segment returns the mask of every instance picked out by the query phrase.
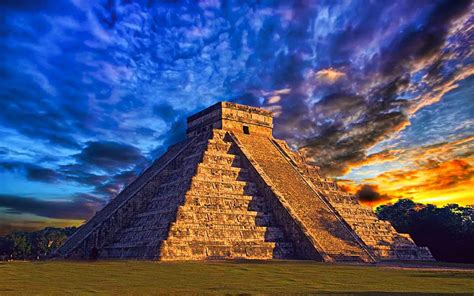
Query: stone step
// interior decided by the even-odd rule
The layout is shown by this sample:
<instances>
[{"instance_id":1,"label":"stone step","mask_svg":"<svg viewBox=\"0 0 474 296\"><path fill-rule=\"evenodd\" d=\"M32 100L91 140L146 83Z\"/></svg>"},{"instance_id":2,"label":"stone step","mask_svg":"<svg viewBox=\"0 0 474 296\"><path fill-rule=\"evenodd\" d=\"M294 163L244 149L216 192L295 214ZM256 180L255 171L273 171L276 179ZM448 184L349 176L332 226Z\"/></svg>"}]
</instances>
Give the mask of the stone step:
<instances>
[{"instance_id":1,"label":"stone step","mask_svg":"<svg viewBox=\"0 0 474 296\"><path fill-rule=\"evenodd\" d=\"M356 197L352 195L344 195L339 191L330 191L323 189L321 190L320 190L325 197L332 203L334 207L355 206L360 206ZM318 184L315 186L319 188Z\"/></svg>"},{"instance_id":2,"label":"stone step","mask_svg":"<svg viewBox=\"0 0 474 296\"><path fill-rule=\"evenodd\" d=\"M177 239L183 241L193 241L197 240L218 242L223 241L225 242L230 241L284 241L285 239L282 230L278 227L259 227L259 229L245 229L225 228L199 227L185 227L178 225L173 225L170 230L168 240L173 240Z\"/></svg>"},{"instance_id":3,"label":"stone step","mask_svg":"<svg viewBox=\"0 0 474 296\"><path fill-rule=\"evenodd\" d=\"M188 187L186 183L190 183L188 182L190 181L186 182L180 179L176 179L178 180L170 181L165 183L161 183L158 188L156 194L159 196L163 195L176 194L183 191L187 189Z\"/></svg>"},{"instance_id":4,"label":"stone step","mask_svg":"<svg viewBox=\"0 0 474 296\"><path fill-rule=\"evenodd\" d=\"M200 223L202 224L191 223L183 221L177 221L171 225L171 228L195 229L199 229L228 230L233 230L237 231L241 230L256 231L262 231L270 227L275 227L280 228L277 226L260 226L253 224L254 225L236 224L211 223L204 224Z\"/></svg>"},{"instance_id":5,"label":"stone step","mask_svg":"<svg viewBox=\"0 0 474 296\"><path fill-rule=\"evenodd\" d=\"M128 236L124 236L124 237L116 241L108 246L110 248L121 248L129 246L156 246L158 245L168 237L166 234L164 235L156 236L152 237L148 237L140 239L138 238Z\"/></svg>"},{"instance_id":6,"label":"stone step","mask_svg":"<svg viewBox=\"0 0 474 296\"><path fill-rule=\"evenodd\" d=\"M195 194L191 192L187 192L185 196L186 201L187 200L196 199L209 199L208 203L209 202L215 202L229 200L246 200L250 202L250 201L255 200L263 200L263 197L255 195L235 194L229 193L223 194L214 192L210 192L207 194Z\"/></svg>"},{"instance_id":7,"label":"stone step","mask_svg":"<svg viewBox=\"0 0 474 296\"><path fill-rule=\"evenodd\" d=\"M399 248L395 248L394 251L398 260L423 260L432 261L434 260L431 254L427 248L419 247L415 247L408 249L410 248L403 249Z\"/></svg>"},{"instance_id":8,"label":"stone step","mask_svg":"<svg viewBox=\"0 0 474 296\"><path fill-rule=\"evenodd\" d=\"M353 223L353 227L355 227L361 229L385 229L394 232L396 232L390 223L386 223L386 222L381 220L377 220L370 223L362 223L357 221Z\"/></svg>"},{"instance_id":9,"label":"stone step","mask_svg":"<svg viewBox=\"0 0 474 296\"><path fill-rule=\"evenodd\" d=\"M352 255L342 254L328 254L329 256L337 262L353 262L358 263L364 260L361 259L360 256L356 254Z\"/></svg>"},{"instance_id":10,"label":"stone step","mask_svg":"<svg viewBox=\"0 0 474 296\"><path fill-rule=\"evenodd\" d=\"M200 153L202 154L205 150L208 144L208 140L204 140L195 143L186 149L185 153L178 157L178 161L183 159L183 157L182 156L198 154Z\"/></svg>"},{"instance_id":11,"label":"stone step","mask_svg":"<svg viewBox=\"0 0 474 296\"><path fill-rule=\"evenodd\" d=\"M223 131L223 133L221 133L217 134L217 137L212 137L208 140L211 142L218 142L231 143L233 142L228 139L225 139L225 136L227 132Z\"/></svg>"},{"instance_id":12,"label":"stone step","mask_svg":"<svg viewBox=\"0 0 474 296\"><path fill-rule=\"evenodd\" d=\"M232 199L245 199L247 200L260 199L263 197L256 195L251 195L239 193L223 193L211 191L207 191L205 192L197 190L189 190L185 195L185 199L192 198L198 198L196 197L205 198L211 198Z\"/></svg>"},{"instance_id":13,"label":"stone step","mask_svg":"<svg viewBox=\"0 0 474 296\"><path fill-rule=\"evenodd\" d=\"M355 230L356 234L363 239L367 238L367 240L374 240L392 241L394 236L394 234L389 232L377 232L361 231Z\"/></svg>"},{"instance_id":14,"label":"stone step","mask_svg":"<svg viewBox=\"0 0 474 296\"><path fill-rule=\"evenodd\" d=\"M236 236L217 237L219 234L212 235L211 237L207 237L199 236L189 237L184 234L180 233L174 233L169 236L166 240L171 243L187 243L191 244L196 243L224 244L227 243L229 244L234 243L251 243L274 242L282 242L286 240L282 239L268 239L264 236L257 237L259 236L255 235L252 237L248 237L244 238ZM225 233L222 234L225 235Z\"/></svg>"},{"instance_id":15,"label":"stone step","mask_svg":"<svg viewBox=\"0 0 474 296\"><path fill-rule=\"evenodd\" d=\"M172 211L168 212L163 212L163 213L146 216L140 217L134 217L129 225L131 226L129 227L147 227L147 225L152 225L156 227L167 227L171 222L175 221L175 219L177 211Z\"/></svg>"},{"instance_id":16,"label":"stone step","mask_svg":"<svg viewBox=\"0 0 474 296\"><path fill-rule=\"evenodd\" d=\"M104 248L105 250L109 249L124 249L133 248L152 247L156 247L165 241L163 240L157 240L155 241L151 241L131 242L117 242L109 245Z\"/></svg>"},{"instance_id":17,"label":"stone step","mask_svg":"<svg viewBox=\"0 0 474 296\"><path fill-rule=\"evenodd\" d=\"M214 225L222 224L229 225L241 225L245 226L250 225L264 226L268 226L273 225L273 220L270 214L264 214L256 212L247 212L244 214L231 214L220 212L200 212L196 213L187 211L178 211L177 217L177 221L191 224Z\"/></svg>"},{"instance_id":18,"label":"stone step","mask_svg":"<svg viewBox=\"0 0 474 296\"><path fill-rule=\"evenodd\" d=\"M167 232L169 230L169 226L165 226L147 225L146 227L134 226L130 226L122 230L121 233L125 233L130 232L132 233L144 231L163 231Z\"/></svg>"},{"instance_id":19,"label":"stone step","mask_svg":"<svg viewBox=\"0 0 474 296\"><path fill-rule=\"evenodd\" d=\"M209 140L207 144L206 150L208 151L226 153L235 154L238 150L236 149L236 145L230 142L226 142L217 140Z\"/></svg>"},{"instance_id":20,"label":"stone step","mask_svg":"<svg viewBox=\"0 0 474 296\"><path fill-rule=\"evenodd\" d=\"M213 221L217 219L223 219L222 222L229 222L236 221L234 222L247 221L252 221L248 219L254 219L255 222L258 217L260 219L272 217L270 213L259 212L253 211L241 211L237 210L231 211L226 211L212 210L204 208L191 208L187 206L179 207L177 214L177 219L196 219L203 218L202 222L207 221Z\"/></svg>"},{"instance_id":21,"label":"stone step","mask_svg":"<svg viewBox=\"0 0 474 296\"><path fill-rule=\"evenodd\" d=\"M214 153L207 151L206 151L202 159L202 163L210 165L216 164L221 165L235 167L241 167L241 158L239 155L227 154L218 153Z\"/></svg>"},{"instance_id":22,"label":"stone step","mask_svg":"<svg viewBox=\"0 0 474 296\"><path fill-rule=\"evenodd\" d=\"M213 192L221 194L236 194L253 195L257 193L256 184L252 182L240 181L211 181L207 180L199 179L199 177L193 177L190 190L193 194L194 191L199 192L207 192L211 193Z\"/></svg>"},{"instance_id":23,"label":"stone step","mask_svg":"<svg viewBox=\"0 0 474 296\"><path fill-rule=\"evenodd\" d=\"M137 214L135 217L138 218L153 216L163 215L167 215L171 213L175 213L178 209L178 206L177 206L170 209L166 208L155 210L148 211Z\"/></svg>"},{"instance_id":24,"label":"stone step","mask_svg":"<svg viewBox=\"0 0 474 296\"><path fill-rule=\"evenodd\" d=\"M179 212L183 212L199 214L223 215L243 215L255 217L265 215L271 215L271 213L267 211L268 212L260 211L253 211L246 209L232 208L224 210L219 208L215 209L202 206L187 203L179 208Z\"/></svg>"},{"instance_id":25,"label":"stone step","mask_svg":"<svg viewBox=\"0 0 474 296\"><path fill-rule=\"evenodd\" d=\"M200 152L185 154L187 155L183 156L182 161L185 163L196 163L201 161L204 154L204 151L198 151Z\"/></svg>"},{"instance_id":26,"label":"stone step","mask_svg":"<svg viewBox=\"0 0 474 296\"><path fill-rule=\"evenodd\" d=\"M249 173L247 169L243 168L235 167L231 167L227 165L220 165L214 164L212 165L200 163L198 167L196 174L200 179L214 180L218 181L220 180L225 181L229 180L234 181L234 180L239 181L247 181L249 178Z\"/></svg>"},{"instance_id":27,"label":"stone step","mask_svg":"<svg viewBox=\"0 0 474 296\"><path fill-rule=\"evenodd\" d=\"M417 246L413 244L399 245L387 245L383 244L385 245L378 245L370 246L371 248L379 250L387 250L406 249L410 249L417 248Z\"/></svg>"},{"instance_id":28,"label":"stone step","mask_svg":"<svg viewBox=\"0 0 474 296\"><path fill-rule=\"evenodd\" d=\"M172 168L166 169L160 173L160 177L164 179L169 181L176 180L176 178L180 178L195 174L196 172L196 167L194 164L184 165L184 164L181 166L176 168Z\"/></svg>"},{"instance_id":29,"label":"stone step","mask_svg":"<svg viewBox=\"0 0 474 296\"><path fill-rule=\"evenodd\" d=\"M393 240L392 239L388 237L384 238L373 238L363 237L362 239L367 246L373 247L384 246L384 244L392 244L393 242Z\"/></svg>"},{"instance_id":30,"label":"stone step","mask_svg":"<svg viewBox=\"0 0 474 296\"><path fill-rule=\"evenodd\" d=\"M177 194L172 194L174 195L158 196L157 196L150 201L147 205L145 210L144 211L167 210L171 210L175 208L183 203L185 199L183 195Z\"/></svg>"},{"instance_id":31,"label":"stone step","mask_svg":"<svg viewBox=\"0 0 474 296\"><path fill-rule=\"evenodd\" d=\"M378 257L380 257L387 260L394 260L398 259L396 252L392 250L383 250L373 249L372 252Z\"/></svg>"},{"instance_id":32,"label":"stone step","mask_svg":"<svg viewBox=\"0 0 474 296\"><path fill-rule=\"evenodd\" d=\"M354 218L363 217L376 217L372 210L368 209L361 208L355 207L336 207L337 211L344 217L356 217Z\"/></svg>"},{"instance_id":33,"label":"stone step","mask_svg":"<svg viewBox=\"0 0 474 296\"><path fill-rule=\"evenodd\" d=\"M374 235L369 235L363 236L363 239L366 244L375 245L385 246L389 244L392 245L399 246L403 245L408 246L413 246L415 245L413 241L409 238L401 238L396 235L390 234L392 235L386 235L372 234Z\"/></svg>"},{"instance_id":34,"label":"stone step","mask_svg":"<svg viewBox=\"0 0 474 296\"><path fill-rule=\"evenodd\" d=\"M144 249L149 248L154 248L155 250L159 250L158 249L165 240L161 239L163 240L150 241L136 242L117 242L105 247L103 250L111 250L115 249L117 250L134 249L138 249L138 250L142 248Z\"/></svg>"},{"instance_id":35,"label":"stone step","mask_svg":"<svg viewBox=\"0 0 474 296\"><path fill-rule=\"evenodd\" d=\"M377 222L377 218L375 217L359 217L361 218L353 217L350 218L344 217L344 220L352 226L354 225L366 223L369 224L375 223Z\"/></svg>"},{"instance_id":36,"label":"stone step","mask_svg":"<svg viewBox=\"0 0 474 296\"><path fill-rule=\"evenodd\" d=\"M352 227L356 232L361 234L364 235L370 235L374 233L384 235L394 235L395 233L393 230L387 227L371 227L367 225L353 225L353 227Z\"/></svg>"},{"instance_id":37,"label":"stone step","mask_svg":"<svg viewBox=\"0 0 474 296\"><path fill-rule=\"evenodd\" d=\"M176 244L165 241L161 249L161 260L185 260L198 259L202 260L209 259L233 259L237 258L254 259L262 259L283 258L286 254L283 252L292 253L292 246L287 243L270 243L266 242L255 244L227 244L211 245L207 243L185 244Z\"/></svg>"},{"instance_id":38,"label":"stone step","mask_svg":"<svg viewBox=\"0 0 474 296\"><path fill-rule=\"evenodd\" d=\"M223 130L219 129L213 129L212 131L212 135L210 140L215 141L226 141L225 137L226 139L227 132Z\"/></svg>"},{"instance_id":39,"label":"stone step","mask_svg":"<svg viewBox=\"0 0 474 296\"><path fill-rule=\"evenodd\" d=\"M250 197L249 199L245 198L231 198L213 197L191 196L187 197L186 206L197 207L202 207L206 208L210 210L221 211L237 210L244 211L263 211L267 210L267 208L262 197L254 198Z\"/></svg>"},{"instance_id":40,"label":"stone step","mask_svg":"<svg viewBox=\"0 0 474 296\"><path fill-rule=\"evenodd\" d=\"M128 247L107 247L100 251L99 258L104 259L127 259L131 258L136 259L146 259L150 260L155 259L158 255L158 246L130 246Z\"/></svg>"}]
</instances>

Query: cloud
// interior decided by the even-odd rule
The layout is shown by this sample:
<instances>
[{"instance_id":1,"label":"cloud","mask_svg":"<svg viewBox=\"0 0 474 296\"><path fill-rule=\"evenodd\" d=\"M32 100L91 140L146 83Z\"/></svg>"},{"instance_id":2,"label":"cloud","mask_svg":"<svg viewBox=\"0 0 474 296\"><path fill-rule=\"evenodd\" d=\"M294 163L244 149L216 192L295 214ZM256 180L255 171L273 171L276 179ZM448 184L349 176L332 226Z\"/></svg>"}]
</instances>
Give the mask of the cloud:
<instances>
[{"instance_id":1,"label":"cloud","mask_svg":"<svg viewBox=\"0 0 474 296\"><path fill-rule=\"evenodd\" d=\"M452 90L457 89L459 81L461 81L473 75L474 73L474 65L468 65L455 74L451 77L445 81L433 87L432 91L428 93L423 95L416 99L415 104L411 104L408 112L411 114L415 114L419 110L424 107L431 105L438 102L448 93Z\"/></svg>"},{"instance_id":2,"label":"cloud","mask_svg":"<svg viewBox=\"0 0 474 296\"><path fill-rule=\"evenodd\" d=\"M132 182L144 168L147 165L143 163L135 164L131 163L132 170L121 170L118 168L108 171L111 174L106 174L100 175L88 171L97 167L78 163L65 165L61 165L57 170L48 169L40 166L22 162L4 162L0 164L0 169L6 172L10 172L24 175L27 180L48 183L68 183L73 182L81 186L93 187L93 193L102 197L113 198L128 184Z\"/></svg>"},{"instance_id":3,"label":"cloud","mask_svg":"<svg viewBox=\"0 0 474 296\"><path fill-rule=\"evenodd\" d=\"M474 179L473 158L468 159L457 159L446 161L430 161L411 169L406 168L397 170L392 170L376 175L375 177L362 180L360 184L345 180L337 182L343 190L358 196L361 202L372 207L402 198L408 198L421 203L429 203L439 205L444 205L452 203L471 205L474 197L470 190L474 185Z\"/></svg>"},{"instance_id":4,"label":"cloud","mask_svg":"<svg viewBox=\"0 0 474 296\"><path fill-rule=\"evenodd\" d=\"M38 181L42 182L53 183L57 182L60 176L55 170L28 163L18 162L0 162L0 169L7 171L14 172L18 171L24 173L27 179L31 181Z\"/></svg>"},{"instance_id":5,"label":"cloud","mask_svg":"<svg viewBox=\"0 0 474 296\"><path fill-rule=\"evenodd\" d=\"M474 147L474 136L467 136L450 142L446 141L424 146L419 146L411 148L399 149L388 149L375 153L371 154L366 158L358 162L353 163L353 167L360 167L380 164L390 162L402 162L406 164L421 164L425 162L429 162L430 160L447 161L459 158L468 158L472 156Z\"/></svg>"},{"instance_id":6,"label":"cloud","mask_svg":"<svg viewBox=\"0 0 474 296\"><path fill-rule=\"evenodd\" d=\"M346 76L345 73L342 72L332 68L327 68L329 69L322 69L316 72L315 77L316 79L322 83L332 84Z\"/></svg>"},{"instance_id":7,"label":"cloud","mask_svg":"<svg viewBox=\"0 0 474 296\"><path fill-rule=\"evenodd\" d=\"M312 152L325 147L307 145L327 131L337 129L339 137L347 137L352 125L357 125L357 131L362 137L373 134L372 126L387 126L375 143L392 135L409 122L399 114L406 112L407 103L399 97L403 92L414 90L412 96L426 98L431 94L420 94L413 76L418 69L446 69L429 78L431 87L443 82L438 76L455 74L463 60L457 54L464 48L453 41L468 26L458 23L469 10L469 1L459 1L452 5L449 1L360 5L354 2L349 5L313 3L258 5L244 3L236 10L223 3L217 6L188 6L130 3L103 5L99 3L75 2L63 4L64 17L49 15L52 2L46 1L42 7L44 14L23 16L24 10L32 5L10 4L5 20L12 36L0 41L7 61L2 70L8 78L3 85L4 112L0 111L0 123L30 138L79 151L85 138L91 141L116 141L124 139L154 155L160 154L164 147L151 147L149 141L153 136L161 140L156 146L164 146L183 138L183 130L174 131L184 123L185 116L222 99L262 106L269 104L276 115L275 134L291 142L296 147L304 146L309 160L316 161ZM322 122L318 116L321 107L337 109L348 105L348 109L339 109L339 120ZM353 159L341 150L341 159L336 155L316 162L323 167L335 161L349 163ZM368 113L363 117L354 115L352 105L355 97L364 99L366 105L357 105ZM355 148L354 157L362 158L370 144ZM344 173L346 167L343 163L339 169L329 167L327 171L336 174ZM26 36L43 36L41 47L37 43L37 38L20 38ZM421 103L411 104L410 111L425 106ZM26 21L20 27L16 20L23 17ZM393 89L389 96L379 92ZM25 55L21 48L27 48L29 54ZM330 100L337 100L331 108ZM379 118L386 123L377 124Z\"/></svg>"},{"instance_id":8,"label":"cloud","mask_svg":"<svg viewBox=\"0 0 474 296\"><path fill-rule=\"evenodd\" d=\"M119 143L110 141L97 141L93 142L91 141L86 143L86 147L80 153L75 155L76 160L84 165L88 165L107 171L112 171L133 166L145 160L145 157L142 155L140 150L132 145Z\"/></svg>"},{"instance_id":9,"label":"cloud","mask_svg":"<svg viewBox=\"0 0 474 296\"><path fill-rule=\"evenodd\" d=\"M398 35L385 47L381 47L379 56L375 56L366 66L366 77L372 77L372 85L363 84L359 85L359 90L366 94L362 96L348 93L330 93L313 104L311 122L313 128L308 130L316 135L303 137L297 144L310 161L323 168L323 170L332 175L342 175L348 172L352 164L362 162L366 158L368 149L398 133L408 125L410 118L416 111L437 101L450 90L458 86L454 83L470 76L472 72L469 68L453 72L452 77L444 82L438 78L418 84L411 76L435 63L443 65L449 61L443 59L447 40L452 25L469 11L470 1L461 1L452 6L449 1L437 3L423 21L407 28L406 33ZM413 93L415 100L402 99L402 94ZM332 70L322 72L319 76L323 77L324 72L336 75ZM429 89L422 95L415 95L424 89ZM357 81L357 76L354 72L353 86ZM426 88L426 83L430 83L431 88Z\"/></svg>"},{"instance_id":10,"label":"cloud","mask_svg":"<svg viewBox=\"0 0 474 296\"><path fill-rule=\"evenodd\" d=\"M429 145L410 148L388 149L371 155L358 163L354 163L354 176L358 176L358 182L346 179L337 180L343 190L355 194L361 191L366 185L371 187L384 198L376 200L360 199L373 206L382 203L400 198L410 198L418 202L444 205L448 203L471 204L474 197L470 189L474 184L474 161L473 154L474 136L469 136L449 142L442 142Z\"/></svg>"},{"instance_id":11,"label":"cloud","mask_svg":"<svg viewBox=\"0 0 474 296\"><path fill-rule=\"evenodd\" d=\"M406 71L415 69L425 66L424 64L429 59L438 57L441 53L441 50L444 45L453 21L464 15L468 12L471 5L471 1L465 0L454 2L447 0L438 3L429 14L421 25L410 27L405 34L401 35L385 48L381 51L381 63L377 64L380 70L384 75L392 75L397 76Z\"/></svg>"},{"instance_id":12,"label":"cloud","mask_svg":"<svg viewBox=\"0 0 474 296\"><path fill-rule=\"evenodd\" d=\"M25 197L10 195L0 194L0 208L4 208L7 214L21 214L28 213L47 218L64 219L73 219L84 220L90 218L96 211L102 207L104 203L103 200L91 195L82 194L74 196L71 200L47 200L30 197Z\"/></svg>"},{"instance_id":13,"label":"cloud","mask_svg":"<svg viewBox=\"0 0 474 296\"><path fill-rule=\"evenodd\" d=\"M347 172L351 163L360 161L366 157L366 153L369 148L404 128L409 122L408 117L403 109L407 104L406 100L400 99L397 94L407 87L409 81L405 78L398 78L383 86L374 90L369 97L340 93L331 94L324 97L313 105L315 129L316 136L302 140L300 144L300 149L310 161L323 168L326 173L333 175L343 175Z\"/></svg>"},{"instance_id":14,"label":"cloud","mask_svg":"<svg viewBox=\"0 0 474 296\"><path fill-rule=\"evenodd\" d=\"M374 185L371 185L365 184L361 186L360 187L356 194L360 202L361 202L368 205L377 205L388 201L392 199L387 195L385 194L380 194L378 191L378 187Z\"/></svg>"},{"instance_id":15,"label":"cloud","mask_svg":"<svg viewBox=\"0 0 474 296\"><path fill-rule=\"evenodd\" d=\"M106 175L101 175L93 173L88 172L89 168L81 164L73 164L61 165L58 170L61 174L61 179L65 181L71 182L75 182L82 185L91 186L98 186L109 179L110 177Z\"/></svg>"},{"instance_id":16,"label":"cloud","mask_svg":"<svg viewBox=\"0 0 474 296\"><path fill-rule=\"evenodd\" d=\"M138 173L132 170L130 171L123 171L118 173L114 175L105 182L100 184L95 187L94 192L95 193L102 196L104 195L110 197L114 197L129 184L138 177Z\"/></svg>"},{"instance_id":17,"label":"cloud","mask_svg":"<svg viewBox=\"0 0 474 296\"><path fill-rule=\"evenodd\" d=\"M0 43L2 58L0 65L0 134L2 145L0 156L3 170L10 174L41 182L45 188L54 189L57 182L72 183L104 198L114 195L153 159L160 156L168 146L184 138L187 116L218 101L227 100L259 106L272 110L275 116L275 136L287 140L295 150L300 148L308 160L332 175L341 175L359 166L403 161L407 146L422 138L418 135L403 145L380 149L380 154L368 154L376 146L394 139L409 128L425 109L434 104L442 105L445 97L472 75L472 51L469 46L473 33L471 3L462 1L453 1L329 2L301 1L297 3L275 2L243 2L236 6L226 2L199 5L147 2L40 1L36 3L9 1L0 4L3 10ZM456 129L460 117L457 112L455 117L442 122L443 129ZM439 152L437 161L463 160L468 156L446 159ZM464 116L459 125L469 127L469 122ZM468 95L460 99L469 103ZM415 146L428 144L420 140Z\"/></svg>"},{"instance_id":18,"label":"cloud","mask_svg":"<svg viewBox=\"0 0 474 296\"><path fill-rule=\"evenodd\" d=\"M468 158L464 159L454 159L446 161L441 161L431 160L421 163L416 167L412 169L403 169L388 171L364 181L377 184L384 192L393 196L416 198L414 199L419 202L428 203L443 204L453 202L464 204L469 202L474 197L471 192L470 188L474 187L474 177L473 158Z\"/></svg>"}]
</instances>

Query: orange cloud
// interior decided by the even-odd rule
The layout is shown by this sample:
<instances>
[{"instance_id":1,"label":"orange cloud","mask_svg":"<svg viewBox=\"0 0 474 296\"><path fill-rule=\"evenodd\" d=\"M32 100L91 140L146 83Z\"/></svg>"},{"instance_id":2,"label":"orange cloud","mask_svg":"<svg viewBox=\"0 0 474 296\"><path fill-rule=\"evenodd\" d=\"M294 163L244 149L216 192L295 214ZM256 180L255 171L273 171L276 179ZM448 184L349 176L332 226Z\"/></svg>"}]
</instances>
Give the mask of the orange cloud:
<instances>
[{"instance_id":1,"label":"orange cloud","mask_svg":"<svg viewBox=\"0 0 474 296\"><path fill-rule=\"evenodd\" d=\"M269 99L268 97L268 101L267 103L269 104L273 104L278 103L281 99L281 97L277 95L273 96L272 95Z\"/></svg>"},{"instance_id":2,"label":"orange cloud","mask_svg":"<svg viewBox=\"0 0 474 296\"><path fill-rule=\"evenodd\" d=\"M364 166L380 164L394 161L408 163L422 163L433 159L441 161L446 161L452 159L462 157L460 158L468 157L473 154L474 148L474 136L467 136L467 137L450 142L443 142L431 145L406 149L390 149L375 153L370 155L364 159L351 164L351 168L363 167Z\"/></svg>"},{"instance_id":3,"label":"orange cloud","mask_svg":"<svg viewBox=\"0 0 474 296\"><path fill-rule=\"evenodd\" d=\"M399 198L390 196L386 193L382 193L378 185L372 184L358 184L351 180L339 179L337 183L340 189L346 192L356 195L361 203L370 206L375 207L379 205L394 201Z\"/></svg>"},{"instance_id":4,"label":"orange cloud","mask_svg":"<svg viewBox=\"0 0 474 296\"><path fill-rule=\"evenodd\" d=\"M363 180L370 184L377 184L383 193L391 196L405 198L413 198L415 201L423 203L431 203L439 205L443 205L449 203L470 204L474 204L474 195L472 191L474 187L474 168L473 166L474 158L467 158L463 159L456 159L440 162L433 160L427 161L416 168L412 169L403 169L390 171L380 174L374 178Z\"/></svg>"},{"instance_id":5,"label":"orange cloud","mask_svg":"<svg viewBox=\"0 0 474 296\"><path fill-rule=\"evenodd\" d=\"M432 160L428 161L416 168L412 169L406 169L394 170L382 173L373 178L364 179L361 185L349 180L338 181L339 186L346 191L355 194L360 193L363 188L366 184L370 184L378 194L380 198L375 197L370 200L360 200L365 204L374 206L401 198L409 198L421 203L430 203L438 205L444 205L450 203L457 203L463 205L470 205L474 204L474 195L473 191L474 185L474 158L467 158L463 159L456 159L440 162Z\"/></svg>"},{"instance_id":6,"label":"orange cloud","mask_svg":"<svg viewBox=\"0 0 474 296\"><path fill-rule=\"evenodd\" d=\"M417 202L444 205L450 203L457 203L463 205L474 204L474 159L473 155L474 147L474 136L469 136L465 138L450 142L445 142L427 146L407 149L397 149L387 150L371 155L367 158L357 163L352 164L354 168L385 163L393 163L404 168L383 172L371 178L364 178L359 184L349 180L337 181L341 188L355 194L360 191L365 184L369 184L376 189L377 193L387 198L381 199L374 199L370 202L365 201L365 203L373 206L391 200L402 198L411 198Z\"/></svg>"},{"instance_id":7,"label":"orange cloud","mask_svg":"<svg viewBox=\"0 0 474 296\"><path fill-rule=\"evenodd\" d=\"M345 77L345 73L342 72L332 68L327 68L329 69L322 69L315 73L315 76L317 80L324 83L331 84L335 83L338 80L344 77Z\"/></svg>"}]
</instances>

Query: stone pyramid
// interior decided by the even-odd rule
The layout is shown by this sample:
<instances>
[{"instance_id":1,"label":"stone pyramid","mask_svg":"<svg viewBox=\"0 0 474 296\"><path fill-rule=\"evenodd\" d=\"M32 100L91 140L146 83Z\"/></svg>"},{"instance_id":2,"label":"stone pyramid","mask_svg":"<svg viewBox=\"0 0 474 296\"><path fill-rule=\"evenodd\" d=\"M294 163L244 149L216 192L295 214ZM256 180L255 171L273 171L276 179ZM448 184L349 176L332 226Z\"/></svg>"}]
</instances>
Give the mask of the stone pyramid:
<instances>
[{"instance_id":1,"label":"stone pyramid","mask_svg":"<svg viewBox=\"0 0 474 296\"><path fill-rule=\"evenodd\" d=\"M173 146L107 205L77 231L57 252L58 257L79 259L100 258L163 260L244 259L307 259L331 262L376 262L382 260L433 260L428 248L416 246L409 236L397 233L389 222L378 220L370 208L362 206L355 197L342 192L333 181L321 176L317 167L307 165L299 154L291 151L285 142L272 137L272 119L271 112L258 108L225 102L220 102L188 118L187 139Z\"/></svg>"}]
</instances>

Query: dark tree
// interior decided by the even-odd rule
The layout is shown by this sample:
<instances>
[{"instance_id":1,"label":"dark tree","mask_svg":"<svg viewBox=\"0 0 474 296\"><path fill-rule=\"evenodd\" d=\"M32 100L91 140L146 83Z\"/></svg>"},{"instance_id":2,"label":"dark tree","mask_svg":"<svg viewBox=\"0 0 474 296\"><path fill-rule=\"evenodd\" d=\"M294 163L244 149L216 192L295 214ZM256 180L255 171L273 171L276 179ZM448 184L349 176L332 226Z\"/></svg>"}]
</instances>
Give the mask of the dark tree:
<instances>
[{"instance_id":1,"label":"dark tree","mask_svg":"<svg viewBox=\"0 0 474 296\"><path fill-rule=\"evenodd\" d=\"M30 258L32 255L32 251L33 249L30 238L30 234L26 232L16 232L7 236L7 240L8 240L13 244L13 248L12 255L15 258Z\"/></svg>"},{"instance_id":2,"label":"dark tree","mask_svg":"<svg viewBox=\"0 0 474 296\"><path fill-rule=\"evenodd\" d=\"M0 256L5 256L9 257L13 252L13 246L14 246L13 242L5 237L0 237Z\"/></svg>"},{"instance_id":3,"label":"dark tree","mask_svg":"<svg viewBox=\"0 0 474 296\"><path fill-rule=\"evenodd\" d=\"M415 242L421 246L427 246L437 260L452 262L457 262L474 263L474 208L470 206L463 207L456 204L451 204L444 207L437 207L433 205L427 205L419 204L407 199L402 199L392 205L384 205L377 208L376 212L379 218L390 221L396 230L403 233L409 233Z\"/></svg>"},{"instance_id":4,"label":"dark tree","mask_svg":"<svg viewBox=\"0 0 474 296\"><path fill-rule=\"evenodd\" d=\"M14 232L4 237L0 237L0 254L2 257L18 259L28 259L43 258L48 256L57 248L65 242L67 238L75 232L77 228L75 227L62 228L47 228L34 232Z\"/></svg>"}]
</instances>

